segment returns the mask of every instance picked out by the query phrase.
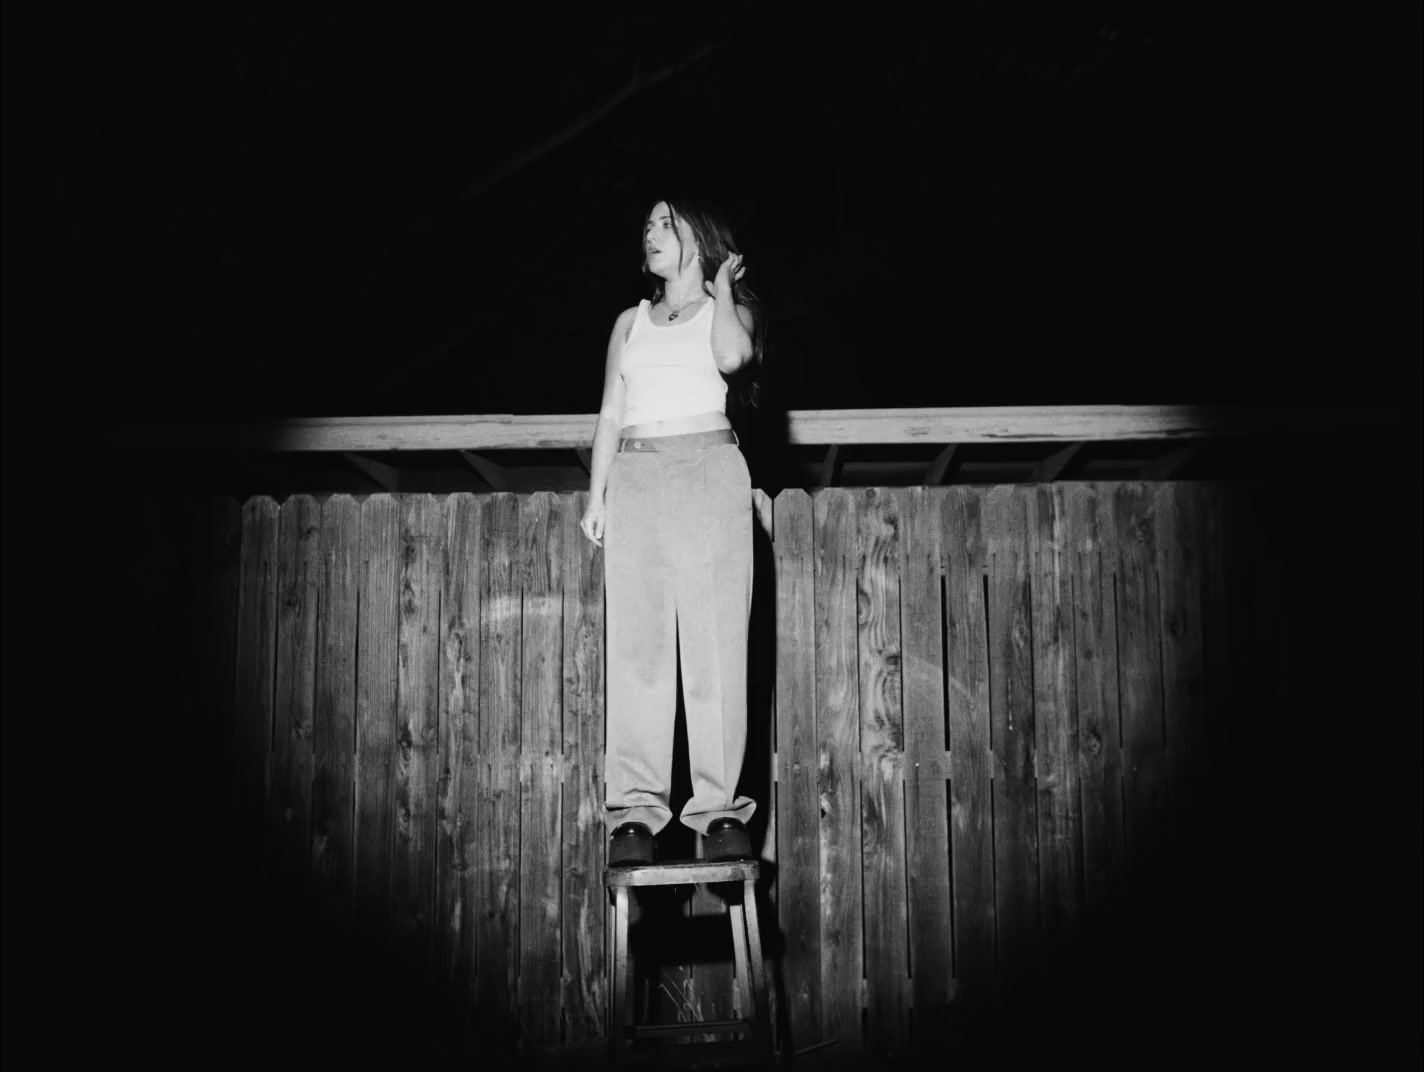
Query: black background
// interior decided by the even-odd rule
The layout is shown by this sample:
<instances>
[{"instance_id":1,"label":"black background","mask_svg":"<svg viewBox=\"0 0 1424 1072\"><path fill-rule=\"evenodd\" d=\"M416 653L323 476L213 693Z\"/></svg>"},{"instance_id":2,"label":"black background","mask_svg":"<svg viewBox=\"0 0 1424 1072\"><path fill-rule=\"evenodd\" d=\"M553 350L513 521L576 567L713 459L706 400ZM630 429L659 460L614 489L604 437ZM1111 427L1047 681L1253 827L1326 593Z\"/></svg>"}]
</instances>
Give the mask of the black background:
<instances>
[{"instance_id":1,"label":"black background","mask_svg":"<svg viewBox=\"0 0 1424 1072\"><path fill-rule=\"evenodd\" d=\"M1204 5L1015 3L859 7L840 15L736 3L681 11L646 3L370 12L306 5L198 5L159 12L120 7L52 15L45 23L6 15L6 233L38 235L23 255L7 236L6 384L41 371L102 414L330 414L594 412L608 332L617 313L645 294L636 245L647 208L669 189L711 196L731 213L769 317L768 397L786 408L1409 398L1418 393L1420 262L1418 8L1318 16ZM38 189L10 192L19 169L38 177ZM640 72L642 85L599 113Z\"/></svg>"}]
</instances>

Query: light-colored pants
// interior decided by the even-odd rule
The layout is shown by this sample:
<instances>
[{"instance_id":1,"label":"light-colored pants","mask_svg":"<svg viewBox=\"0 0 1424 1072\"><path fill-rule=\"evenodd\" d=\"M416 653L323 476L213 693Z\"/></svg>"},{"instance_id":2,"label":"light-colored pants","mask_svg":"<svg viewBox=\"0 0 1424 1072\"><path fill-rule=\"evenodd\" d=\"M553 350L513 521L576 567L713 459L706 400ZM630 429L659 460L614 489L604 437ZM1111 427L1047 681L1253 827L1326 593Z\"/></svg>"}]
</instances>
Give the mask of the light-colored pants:
<instances>
[{"instance_id":1,"label":"light-colored pants","mask_svg":"<svg viewBox=\"0 0 1424 1072\"><path fill-rule=\"evenodd\" d=\"M671 820L670 796L676 704L677 659L681 659L692 793L680 821L701 834L719 816L749 820L756 803L736 793L745 753L747 702L747 650L753 567L751 482L748 469L731 430L621 441L607 481L604 544L607 649L606 818L609 831L625 822L643 822L656 834Z\"/></svg>"}]
</instances>

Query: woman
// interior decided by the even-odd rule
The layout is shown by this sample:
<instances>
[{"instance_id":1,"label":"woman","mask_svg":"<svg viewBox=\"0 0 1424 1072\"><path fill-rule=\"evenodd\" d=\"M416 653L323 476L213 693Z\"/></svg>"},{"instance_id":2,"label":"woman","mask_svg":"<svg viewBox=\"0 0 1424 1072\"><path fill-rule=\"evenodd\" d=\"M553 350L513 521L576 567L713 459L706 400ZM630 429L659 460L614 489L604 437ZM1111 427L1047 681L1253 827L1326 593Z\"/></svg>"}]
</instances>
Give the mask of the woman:
<instances>
[{"instance_id":1,"label":"woman","mask_svg":"<svg viewBox=\"0 0 1424 1072\"><path fill-rule=\"evenodd\" d=\"M759 331L740 279L746 269L725 222L682 200L656 204L644 223L643 270L653 281L653 296L618 316L608 346L603 398L593 440L589 505L580 525L586 537L605 550L607 665L606 815L610 866L634 866L655 861L655 835L669 822L677 665L681 658L693 794L679 818L704 836L705 857L714 861L751 856L746 824L756 803L736 793L746 744L747 643L752 577L752 506L750 474L726 414L727 377L760 360Z\"/></svg>"}]
</instances>

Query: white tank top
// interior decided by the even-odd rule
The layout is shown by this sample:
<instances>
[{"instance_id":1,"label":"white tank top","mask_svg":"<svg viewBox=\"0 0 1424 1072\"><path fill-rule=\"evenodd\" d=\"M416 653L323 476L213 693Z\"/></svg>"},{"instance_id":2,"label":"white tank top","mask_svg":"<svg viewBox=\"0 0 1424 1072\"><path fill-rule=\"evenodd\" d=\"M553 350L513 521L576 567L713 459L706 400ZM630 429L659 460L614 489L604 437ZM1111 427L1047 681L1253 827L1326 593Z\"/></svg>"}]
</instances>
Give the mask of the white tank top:
<instances>
[{"instance_id":1,"label":"white tank top","mask_svg":"<svg viewBox=\"0 0 1424 1072\"><path fill-rule=\"evenodd\" d=\"M623 426L642 424L715 411L725 413L726 384L716 366L710 344L715 299L709 298L694 314L683 321L664 326L654 325L650 319L650 302L645 299L639 303L630 334L623 347L619 369L625 381Z\"/></svg>"}]
</instances>

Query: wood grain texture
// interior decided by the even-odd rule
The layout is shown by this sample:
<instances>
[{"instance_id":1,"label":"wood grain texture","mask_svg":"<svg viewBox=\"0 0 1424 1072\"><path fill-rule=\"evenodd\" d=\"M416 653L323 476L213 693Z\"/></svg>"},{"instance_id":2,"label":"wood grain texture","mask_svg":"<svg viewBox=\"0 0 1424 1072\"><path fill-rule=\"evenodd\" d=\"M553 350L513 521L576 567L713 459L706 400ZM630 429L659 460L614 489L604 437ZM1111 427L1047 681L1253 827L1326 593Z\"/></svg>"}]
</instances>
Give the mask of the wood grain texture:
<instances>
[{"instance_id":1,"label":"wood grain texture","mask_svg":"<svg viewBox=\"0 0 1424 1072\"><path fill-rule=\"evenodd\" d=\"M1078 762L1081 787L1084 898L1086 919L1093 925L1110 923L1114 896L1122 878L1125 862L1116 630L1115 578L1116 544L1112 518L1112 488L1088 484L1070 484L1065 490L1074 592L1074 659L1076 671L1078 716Z\"/></svg>"},{"instance_id":2,"label":"wood grain texture","mask_svg":"<svg viewBox=\"0 0 1424 1072\"><path fill-rule=\"evenodd\" d=\"M320 553L320 510L313 497L300 495L289 498L280 508L278 526L277 585L278 604L274 710L272 804L279 869L289 880L305 881L309 875L311 783L314 760L314 717Z\"/></svg>"},{"instance_id":3,"label":"wood grain texture","mask_svg":"<svg viewBox=\"0 0 1424 1072\"><path fill-rule=\"evenodd\" d=\"M755 822L763 827L759 858L770 865L764 894L771 905L775 905L777 897L778 812L774 800L776 774L774 765L777 735L775 700L775 513L773 500L761 489L753 489L754 546L771 553L754 559L753 596L754 603L748 641L749 735L748 760L766 764L764 768L745 771L743 781L766 779L766 792L758 802ZM761 742L760 747L751 747L753 736Z\"/></svg>"},{"instance_id":4,"label":"wood grain texture","mask_svg":"<svg viewBox=\"0 0 1424 1072\"><path fill-rule=\"evenodd\" d=\"M1130 868L1142 865L1164 831L1166 796L1165 743L1163 721L1159 595L1157 581L1156 523L1150 486L1124 482L1113 489L1113 510L1117 552L1117 637L1124 790L1125 849Z\"/></svg>"},{"instance_id":5,"label":"wood grain texture","mask_svg":"<svg viewBox=\"0 0 1424 1072\"><path fill-rule=\"evenodd\" d=\"M856 506L858 560L857 599L858 668L862 779L861 814L865 960L867 987L867 1052L874 1057L892 1058L902 1054L908 1035L907 885L905 840L900 573L905 489L857 489Z\"/></svg>"},{"instance_id":6,"label":"wood grain texture","mask_svg":"<svg viewBox=\"0 0 1424 1072\"><path fill-rule=\"evenodd\" d=\"M777 818L779 870L777 916L784 950L780 967L786 1004L787 1045L794 1051L821 1040L820 856L817 713L816 598L812 497L800 489L786 489L775 499L776 639Z\"/></svg>"},{"instance_id":7,"label":"wood grain texture","mask_svg":"<svg viewBox=\"0 0 1424 1072\"><path fill-rule=\"evenodd\" d=\"M392 926L403 956L424 974L432 968L435 896L436 823L438 806L440 693L440 602L444 581L445 499L414 493L400 498L396 737L393 788Z\"/></svg>"},{"instance_id":8,"label":"wood grain texture","mask_svg":"<svg viewBox=\"0 0 1424 1072\"><path fill-rule=\"evenodd\" d=\"M436 908L435 941L437 969L457 994L472 995L475 978L476 864L481 838L476 819L481 795L481 767L479 750L480 606L483 567L482 500L469 493L458 493L446 500L440 626L438 799L435 886Z\"/></svg>"},{"instance_id":9,"label":"wood grain texture","mask_svg":"<svg viewBox=\"0 0 1424 1072\"><path fill-rule=\"evenodd\" d=\"M761 882L755 893L762 900L760 913L754 908L746 917L750 920L775 920L780 895L778 858L779 842L776 772L776 616L775 513L773 500L761 488L752 488L754 550L753 597L748 640L748 748L741 783L759 804L750 827L754 847L760 841L758 855L764 863ZM780 1021L782 997L775 987L764 992L772 1022Z\"/></svg>"},{"instance_id":10,"label":"wood grain texture","mask_svg":"<svg viewBox=\"0 0 1424 1072\"><path fill-rule=\"evenodd\" d=\"M234 847L248 867L259 866L262 857L264 837L271 825L265 821L273 711L274 654L276 622L276 570L278 506L272 498L260 497L248 500L242 507L242 547L239 571L239 611L236 644L236 706L234 730L234 787L239 831L252 842Z\"/></svg>"},{"instance_id":11,"label":"wood grain texture","mask_svg":"<svg viewBox=\"0 0 1424 1072\"><path fill-rule=\"evenodd\" d=\"M1146 439L1191 440L1247 434L1289 436L1320 432L1319 410L1273 406L1107 405L798 410L786 412L786 441L794 445L929 443L1141 440ZM129 422L120 433L120 447L127 450L217 448L240 451L320 451L367 452L424 450L541 449L579 449L591 446L598 414L507 415L509 414L291 418L278 421ZM1341 408L1328 415L1333 434L1352 428L1370 427L1379 417L1367 407Z\"/></svg>"},{"instance_id":12,"label":"wood grain texture","mask_svg":"<svg viewBox=\"0 0 1424 1072\"><path fill-rule=\"evenodd\" d=\"M950 488L941 502L945 548L947 685L950 769L951 868L953 888L955 999L976 1003L990 996L996 971L996 915L994 879L990 729L990 685L986 585L989 553L982 494L977 488Z\"/></svg>"},{"instance_id":13,"label":"wood grain texture","mask_svg":"<svg viewBox=\"0 0 1424 1072\"><path fill-rule=\"evenodd\" d=\"M834 1039L837 1057L893 1056L939 1029L954 1025L1005 979L1034 973L1040 945L1122 917L1131 856L1164 851L1209 756L1239 730L1223 716L1271 709L1293 649L1280 636L1283 577L1254 517L1221 486L1064 483L1052 487L789 490L771 504L775 593L775 795L769 798L764 876L775 863L780 970L792 1050ZM182 524L213 542L212 563L189 562L184 606L228 605L229 627L185 640L185 674L207 649L214 682L224 680L251 819L267 785L277 832L300 819L303 762L310 774L309 864L330 907L359 903L376 930L436 950L435 971L467 994L479 1017L518 1013L528 1043L592 1042L604 1033L608 999L603 800L602 555L576 530L585 496L390 496L253 502L213 514L211 538L196 513ZM730 958L680 968L705 1018L731 1013ZM692 902L718 919L675 922L726 935L725 908L704 890ZM297 753L309 718L310 757Z\"/></svg>"},{"instance_id":14,"label":"wood grain texture","mask_svg":"<svg viewBox=\"0 0 1424 1072\"><path fill-rule=\"evenodd\" d=\"M355 853L353 820L355 755L356 664L361 553L360 507L350 496L334 495L322 503L318 539L318 645L313 722L312 817L311 865L316 894L330 909L347 910L353 907Z\"/></svg>"},{"instance_id":15,"label":"wood grain texture","mask_svg":"<svg viewBox=\"0 0 1424 1072\"><path fill-rule=\"evenodd\" d=\"M1073 638L1073 555L1063 486L1035 488L1032 591L1033 661L1039 879L1045 951L1055 957L1066 954L1083 920L1080 774L1078 764L1078 719Z\"/></svg>"},{"instance_id":16,"label":"wood grain texture","mask_svg":"<svg viewBox=\"0 0 1424 1072\"><path fill-rule=\"evenodd\" d=\"M908 926L914 1038L918 1045L932 1046L941 1040L953 984L951 887L947 791L949 768L946 735L944 643L946 625L942 610L943 506L945 491L920 487L907 490L903 523L901 589L904 658L903 669L905 761L904 773L906 849L909 911Z\"/></svg>"},{"instance_id":17,"label":"wood grain texture","mask_svg":"<svg viewBox=\"0 0 1424 1072\"><path fill-rule=\"evenodd\" d=\"M563 629L564 497L541 491L521 502L520 538L523 597L521 652L521 762L519 916L519 1011L528 1042L540 1049L558 1044L562 1028L561 882L562 862L561 802L563 751L562 733Z\"/></svg>"},{"instance_id":18,"label":"wood grain texture","mask_svg":"<svg viewBox=\"0 0 1424 1072\"><path fill-rule=\"evenodd\" d=\"M358 644L355 784L356 908L362 922L386 930L390 916L394 813L393 784L397 729L397 662L400 549L400 510L396 498L381 494L368 497L361 505L361 573Z\"/></svg>"},{"instance_id":19,"label":"wood grain texture","mask_svg":"<svg viewBox=\"0 0 1424 1072\"><path fill-rule=\"evenodd\" d=\"M566 1040L573 1045L602 1037L609 999L606 963L607 938L605 924L607 897L600 878L605 856L603 757L604 753L603 570L602 551L585 538L577 525L588 503L587 491L568 497L563 514L563 827L563 892L561 925L563 929L563 1009Z\"/></svg>"},{"instance_id":20,"label":"wood grain texture","mask_svg":"<svg viewBox=\"0 0 1424 1072\"><path fill-rule=\"evenodd\" d=\"M480 739L484 793L476 822L482 839L478 871L480 878L480 913L477 937L478 964L477 1007L481 1016L498 1017L515 1012L519 942L520 785L519 764L522 703L521 676L522 555L519 499L511 493L488 495L484 504L485 586L481 596Z\"/></svg>"},{"instance_id":21,"label":"wood grain texture","mask_svg":"<svg viewBox=\"0 0 1424 1072\"><path fill-rule=\"evenodd\" d=\"M986 502L991 561L988 625L991 657L991 742L994 770L994 801L993 816L997 931L1001 982L1018 981L1034 971L1040 947L1034 717L1030 531L1033 507L1032 488L998 487L989 490Z\"/></svg>"},{"instance_id":22,"label":"wood grain texture","mask_svg":"<svg viewBox=\"0 0 1424 1072\"><path fill-rule=\"evenodd\" d=\"M1202 543L1206 495L1200 485L1192 483L1163 483L1152 487L1157 539L1157 571L1159 580L1162 693L1166 757L1166 789L1171 829L1175 832L1189 822L1203 802L1207 789L1204 766L1206 747L1205 689L1203 656Z\"/></svg>"},{"instance_id":23,"label":"wood grain texture","mask_svg":"<svg viewBox=\"0 0 1424 1072\"><path fill-rule=\"evenodd\" d=\"M823 489L813 499L815 543L815 619L817 744L820 862L822 1041L835 1039L838 1055L854 1061L863 1052L861 982L863 973L861 867L858 656L856 634L856 512L852 493L845 489Z\"/></svg>"}]
</instances>

